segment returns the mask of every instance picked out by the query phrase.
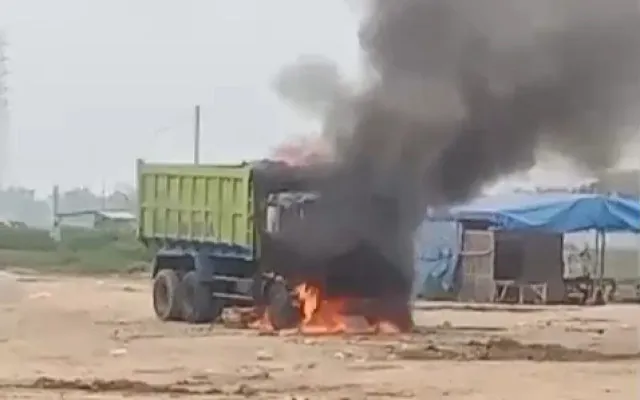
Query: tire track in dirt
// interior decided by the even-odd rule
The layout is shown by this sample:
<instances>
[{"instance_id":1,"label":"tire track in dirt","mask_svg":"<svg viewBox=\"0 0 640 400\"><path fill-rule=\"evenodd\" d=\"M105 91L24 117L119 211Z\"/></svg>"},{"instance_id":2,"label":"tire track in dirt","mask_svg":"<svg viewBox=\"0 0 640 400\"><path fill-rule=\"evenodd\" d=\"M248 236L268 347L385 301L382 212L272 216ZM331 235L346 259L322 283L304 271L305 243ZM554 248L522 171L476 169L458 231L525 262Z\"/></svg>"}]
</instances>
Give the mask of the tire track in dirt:
<instances>
[{"instance_id":1,"label":"tire track in dirt","mask_svg":"<svg viewBox=\"0 0 640 400\"><path fill-rule=\"evenodd\" d=\"M8 382L0 383L0 391L22 391L35 390L57 392L112 393L126 396L143 395L161 395L214 398L233 396L244 398L259 397L269 395L276 395L321 393L326 394L338 391L358 388L358 385L345 384L337 385L305 385L278 387L259 387L241 382L220 387L201 382L179 381L168 384L154 384L138 380L120 379L111 380L97 379L86 380L80 379L71 380L47 377L41 377L32 381L14 382Z\"/></svg>"},{"instance_id":2,"label":"tire track in dirt","mask_svg":"<svg viewBox=\"0 0 640 400\"><path fill-rule=\"evenodd\" d=\"M388 348L389 354L397 359L418 361L434 360L473 361L521 361L544 362L607 362L640 360L640 353L616 354L608 354L582 349L575 349L556 344L523 343L509 338L493 338L485 342L473 340L456 346L444 346L431 343L410 346L394 347Z\"/></svg>"},{"instance_id":3,"label":"tire track in dirt","mask_svg":"<svg viewBox=\"0 0 640 400\"><path fill-rule=\"evenodd\" d=\"M185 386L178 382L171 384L152 384L143 381L123 379L109 380L97 379L87 380L75 379L71 380L47 377L40 377L33 381L15 382L6 382L0 384L0 390L29 390L74 391L96 393L118 393L130 395L136 394L141 395L163 394L201 396L209 395L242 394L240 393L225 393L223 389L212 387L205 387L201 389L193 389Z\"/></svg>"}]
</instances>

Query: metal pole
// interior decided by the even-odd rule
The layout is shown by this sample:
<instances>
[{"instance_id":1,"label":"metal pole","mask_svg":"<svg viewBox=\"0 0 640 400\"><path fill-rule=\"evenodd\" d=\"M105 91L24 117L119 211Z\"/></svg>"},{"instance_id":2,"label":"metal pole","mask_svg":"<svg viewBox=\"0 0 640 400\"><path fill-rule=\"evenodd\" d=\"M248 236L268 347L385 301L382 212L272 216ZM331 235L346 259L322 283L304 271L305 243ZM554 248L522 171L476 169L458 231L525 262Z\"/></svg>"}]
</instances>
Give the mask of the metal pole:
<instances>
[{"instance_id":1,"label":"metal pole","mask_svg":"<svg viewBox=\"0 0 640 400\"><path fill-rule=\"evenodd\" d=\"M100 203L101 210L99 211L105 211L107 207L107 201L106 186L106 182L104 178L101 183L101 200L100 198L101 204Z\"/></svg>"},{"instance_id":2,"label":"metal pole","mask_svg":"<svg viewBox=\"0 0 640 400\"><path fill-rule=\"evenodd\" d=\"M53 221L51 231L51 236L55 241L60 242L61 240L61 233L59 212L59 185L54 185L52 192L52 201Z\"/></svg>"},{"instance_id":3,"label":"metal pole","mask_svg":"<svg viewBox=\"0 0 640 400\"><path fill-rule=\"evenodd\" d=\"M601 232L600 251L600 276L601 280L600 284L602 285L603 281L605 277L605 270L606 266L605 265L606 247L606 243L607 239L605 230Z\"/></svg>"},{"instance_id":4,"label":"metal pole","mask_svg":"<svg viewBox=\"0 0 640 400\"><path fill-rule=\"evenodd\" d=\"M201 115L200 106L196 104L195 109L194 144L193 152L194 150L193 158L195 164L200 164L200 146L201 124Z\"/></svg>"}]
</instances>

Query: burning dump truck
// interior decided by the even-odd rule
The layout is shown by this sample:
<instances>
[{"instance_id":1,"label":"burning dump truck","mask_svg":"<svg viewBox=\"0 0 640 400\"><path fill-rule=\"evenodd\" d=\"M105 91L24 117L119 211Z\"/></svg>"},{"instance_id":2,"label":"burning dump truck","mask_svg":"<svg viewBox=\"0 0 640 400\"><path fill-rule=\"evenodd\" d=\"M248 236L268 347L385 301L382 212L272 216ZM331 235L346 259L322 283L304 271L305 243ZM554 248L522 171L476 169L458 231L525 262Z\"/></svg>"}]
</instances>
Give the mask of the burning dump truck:
<instances>
[{"instance_id":1,"label":"burning dump truck","mask_svg":"<svg viewBox=\"0 0 640 400\"><path fill-rule=\"evenodd\" d=\"M323 228L323 219L332 202L323 201L319 195L329 179L336 179L330 165L309 167L269 161L231 165L197 165L151 164L140 161L137 167L139 195L139 238L148 247L156 249L152 271L153 283L153 305L156 316L163 321L178 320L194 323L208 323L217 320L225 307L253 307L255 325L277 330L299 328L302 332L327 333L351 331L408 330L412 324L406 294L411 283L394 268L387 265L389 257L370 243L349 241L353 233L332 226L331 233ZM308 221L319 227L317 232L308 232Z\"/></svg>"},{"instance_id":2,"label":"burning dump truck","mask_svg":"<svg viewBox=\"0 0 640 400\"><path fill-rule=\"evenodd\" d=\"M389 324L401 330L410 328L409 300L413 278L412 237L424 216L424 209L463 202L479 194L484 186L510 174L534 167L540 149L565 156L587 172L616 165L620 151L640 124L640 14L636 0L553 0L523 1L371 0L357 35L369 72L357 90L344 86L339 72L312 64L295 64L277 86L282 99L322 121L323 137L330 142L336 161L324 166L318 161L307 167L265 162L232 166L139 164L140 239L158 249L153 269L155 310L160 318L202 322L215 320L225 306L248 305L264 311L256 316L258 322L267 321L277 329L291 327L339 332L356 319L370 328Z\"/></svg>"}]
</instances>

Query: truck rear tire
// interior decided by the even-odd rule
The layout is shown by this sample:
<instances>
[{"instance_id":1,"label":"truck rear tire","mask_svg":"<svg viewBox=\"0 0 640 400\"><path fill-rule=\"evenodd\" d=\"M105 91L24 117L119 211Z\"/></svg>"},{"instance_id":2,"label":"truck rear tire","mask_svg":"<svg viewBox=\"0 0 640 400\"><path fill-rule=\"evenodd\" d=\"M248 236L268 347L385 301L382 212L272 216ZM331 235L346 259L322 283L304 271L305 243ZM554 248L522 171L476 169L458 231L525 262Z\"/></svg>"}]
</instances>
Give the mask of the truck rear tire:
<instances>
[{"instance_id":1,"label":"truck rear tire","mask_svg":"<svg viewBox=\"0 0 640 400\"><path fill-rule=\"evenodd\" d=\"M179 298L180 284L180 280L176 272L170 269L161 269L157 274L154 280L153 287L153 305L156 316L163 321L175 321L180 319L181 315L181 303Z\"/></svg>"},{"instance_id":2,"label":"truck rear tire","mask_svg":"<svg viewBox=\"0 0 640 400\"><path fill-rule=\"evenodd\" d=\"M275 330L290 329L297 327L301 321L300 309L295 306L290 292L284 282L275 280L266 285L266 292L267 310L269 321L272 326Z\"/></svg>"},{"instance_id":3,"label":"truck rear tire","mask_svg":"<svg viewBox=\"0 0 640 400\"><path fill-rule=\"evenodd\" d=\"M192 270L186 273L183 277L180 283L180 295L182 312L182 316L185 321L192 324L209 323L213 322L221 315L224 304L222 300L213 298L211 286L203 283L198 279L196 272Z\"/></svg>"}]
</instances>

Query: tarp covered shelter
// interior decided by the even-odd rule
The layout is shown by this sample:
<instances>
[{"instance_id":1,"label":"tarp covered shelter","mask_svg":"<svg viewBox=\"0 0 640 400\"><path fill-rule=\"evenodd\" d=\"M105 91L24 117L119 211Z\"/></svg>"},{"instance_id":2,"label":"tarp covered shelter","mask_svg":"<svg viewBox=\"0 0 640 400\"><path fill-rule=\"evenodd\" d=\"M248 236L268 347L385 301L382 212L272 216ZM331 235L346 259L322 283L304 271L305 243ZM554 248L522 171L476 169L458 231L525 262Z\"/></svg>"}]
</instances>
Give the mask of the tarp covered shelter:
<instances>
[{"instance_id":1,"label":"tarp covered shelter","mask_svg":"<svg viewBox=\"0 0 640 400\"><path fill-rule=\"evenodd\" d=\"M431 216L437 220L470 221L487 221L494 229L507 230L538 230L559 233L567 233L590 230L605 232L629 232L640 233L640 202L630 198L592 194L566 193L518 193L507 195L484 197L465 204L452 207L446 212Z\"/></svg>"},{"instance_id":2,"label":"tarp covered shelter","mask_svg":"<svg viewBox=\"0 0 640 400\"><path fill-rule=\"evenodd\" d=\"M515 193L503 195L484 197L434 213L430 213L417 233L416 254L417 281L414 290L418 293L428 294L435 291L429 282L437 282L437 290L448 290L453 284L455 267L460 251L460 222L481 222L501 231L534 231L554 233L566 233L595 230L600 233L597 238L598 257L602 275L604 251L605 232L629 232L640 233L640 203L634 199L596 194L572 193Z\"/></svg>"}]
</instances>

